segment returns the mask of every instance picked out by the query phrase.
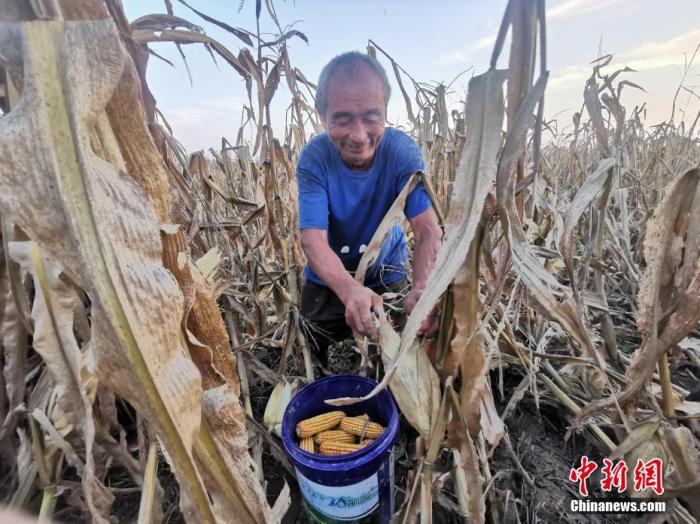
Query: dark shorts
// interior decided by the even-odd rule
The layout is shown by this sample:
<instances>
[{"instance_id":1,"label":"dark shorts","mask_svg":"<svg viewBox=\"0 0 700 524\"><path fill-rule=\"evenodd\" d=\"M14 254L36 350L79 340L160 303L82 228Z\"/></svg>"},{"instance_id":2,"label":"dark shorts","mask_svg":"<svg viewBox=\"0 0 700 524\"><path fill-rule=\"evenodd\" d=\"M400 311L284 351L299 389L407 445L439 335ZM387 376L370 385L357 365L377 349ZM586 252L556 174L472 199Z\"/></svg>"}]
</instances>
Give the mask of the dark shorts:
<instances>
[{"instance_id":1,"label":"dark shorts","mask_svg":"<svg viewBox=\"0 0 700 524\"><path fill-rule=\"evenodd\" d=\"M345 306L330 288L316 284L307 280L302 286L300 312L304 322L304 331L310 348L316 355L324 366L327 362L328 345L352 338L352 331L347 325L345 319ZM389 292L405 294L408 290L408 284L405 277L395 282L377 287L370 287L371 290L380 295ZM395 324L401 324L403 320L403 314L390 314ZM402 304L399 300L390 302L402 312Z\"/></svg>"}]
</instances>

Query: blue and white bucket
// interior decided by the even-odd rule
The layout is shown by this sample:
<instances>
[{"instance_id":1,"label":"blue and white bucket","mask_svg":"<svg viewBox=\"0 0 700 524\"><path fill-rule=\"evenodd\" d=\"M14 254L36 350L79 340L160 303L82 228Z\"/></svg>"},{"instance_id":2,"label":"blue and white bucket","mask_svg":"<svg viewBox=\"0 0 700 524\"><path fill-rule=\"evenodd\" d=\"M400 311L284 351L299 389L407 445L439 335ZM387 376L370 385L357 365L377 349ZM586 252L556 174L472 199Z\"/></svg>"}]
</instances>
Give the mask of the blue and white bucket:
<instances>
[{"instance_id":1,"label":"blue and white bucket","mask_svg":"<svg viewBox=\"0 0 700 524\"><path fill-rule=\"evenodd\" d=\"M369 400L341 408L349 417L367 413L371 419L383 425L386 429L382 435L367 447L345 455L327 456L304 451L298 445L295 430L297 423L310 417L337 409L326 404L324 400L342 397L360 397L369 393L378 384L371 379L352 375L339 375L320 379L302 388L291 400L284 414L282 424L282 440L287 455L295 467L298 482L310 521L317 523L390 523L394 508L394 480L392 448L398 432L399 416L394 400L388 390L384 390Z\"/></svg>"}]
</instances>

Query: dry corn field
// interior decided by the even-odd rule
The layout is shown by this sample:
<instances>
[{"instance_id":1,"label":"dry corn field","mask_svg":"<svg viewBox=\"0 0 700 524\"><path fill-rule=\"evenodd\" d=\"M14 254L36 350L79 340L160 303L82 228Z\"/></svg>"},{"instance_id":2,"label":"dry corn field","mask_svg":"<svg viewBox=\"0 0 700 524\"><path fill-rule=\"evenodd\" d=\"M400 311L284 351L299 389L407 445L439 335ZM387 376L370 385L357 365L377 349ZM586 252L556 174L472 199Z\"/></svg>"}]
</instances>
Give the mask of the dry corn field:
<instances>
[{"instance_id":1,"label":"dry corn field","mask_svg":"<svg viewBox=\"0 0 700 524\"><path fill-rule=\"evenodd\" d=\"M627 90L640 88L610 55L593 62L571 130L563 134L543 118L548 79L544 0L511 0L504 15L489 69L459 78L469 93L459 109L448 110L447 85L415 81L409 64L396 64L379 39L366 47L394 76L408 116L405 128L421 147L428 167L409 184L425 181L445 234L426 289L400 333L381 317L378 345L360 339L332 349L327 370L311 357L299 308L304 260L299 241L295 165L301 147L322 128L314 109L315 85L295 65L286 43L307 36L279 22L271 0L256 2L257 16L272 20L279 30L274 39L211 18L180 0L190 19L176 17L168 0L163 13L128 21L119 0L0 1L0 235L0 501L5 506L57 522L304 522L299 490L279 437L282 414L295 390L331 372L367 375L390 389L403 416L395 449L396 523L569 521L568 502L579 494L569 475L584 455L597 462L662 459L665 494L635 493L667 502L666 514L578 516L579 521L693 523L700 519L700 149L699 116L681 121L675 110L666 124L649 126L642 108L626 109L620 99ZM145 81L150 42L202 46L240 78L247 107L238 135L227 137L206 152L187 153L173 136ZM358 281L393 223L403 220L404 191L387 215L357 270ZM283 135L275 136L270 107L282 82L290 94ZM442 310L439 337L425 341L415 334L436 303ZM237 54L206 35L200 25L218 25L240 40ZM354 400L336 399L337 410Z\"/></svg>"}]
</instances>

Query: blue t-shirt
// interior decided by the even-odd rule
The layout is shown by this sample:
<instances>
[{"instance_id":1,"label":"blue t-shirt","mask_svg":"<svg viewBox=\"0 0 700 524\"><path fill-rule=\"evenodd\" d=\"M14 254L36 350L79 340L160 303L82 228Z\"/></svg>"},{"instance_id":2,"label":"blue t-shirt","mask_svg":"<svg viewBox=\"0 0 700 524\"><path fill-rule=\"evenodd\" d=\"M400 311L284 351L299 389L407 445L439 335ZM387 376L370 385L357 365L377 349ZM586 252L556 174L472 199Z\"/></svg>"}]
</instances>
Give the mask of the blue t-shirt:
<instances>
[{"instance_id":1,"label":"blue t-shirt","mask_svg":"<svg viewBox=\"0 0 700 524\"><path fill-rule=\"evenodd\" d=\"M299 229L315 228L327 230L329 246L337 254L348 271L354 272L373 235L392 204L413 173L424 170L424 161L419 147L408 135L399 130L387 127L376 151L372 166L365 172L353 171L345 165L326 132L314 137L302 150L297 166L296 176L299 190ZM405 237L401 226L397 224L387 236L377 260L367 271L365 285L372 287L397 281L406 275L407 251ZM421 183L409 195L403 211L409 220L431 207L431 202ZM316 284L325 285L307 263L305 277Z\"/></svg>"}]
</instances>

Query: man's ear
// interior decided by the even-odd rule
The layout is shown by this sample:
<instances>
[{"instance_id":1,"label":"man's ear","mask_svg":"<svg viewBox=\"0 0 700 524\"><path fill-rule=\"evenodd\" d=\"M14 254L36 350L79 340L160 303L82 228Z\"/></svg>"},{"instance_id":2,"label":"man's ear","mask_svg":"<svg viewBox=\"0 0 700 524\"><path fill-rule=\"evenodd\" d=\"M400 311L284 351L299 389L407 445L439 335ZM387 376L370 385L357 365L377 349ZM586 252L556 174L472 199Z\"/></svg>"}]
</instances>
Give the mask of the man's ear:
<instances>
[{"instance_id":1,"label":"man's ear","mask_svg":"<svg viewBox=\"0 0 700 524\"><path fill-rule=\"evenodd\" d=\"M324 115L316 108L315 111L318 118L325 130L328 130L328 122Z\"/></svg>"}]
</instances>

